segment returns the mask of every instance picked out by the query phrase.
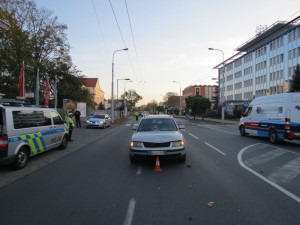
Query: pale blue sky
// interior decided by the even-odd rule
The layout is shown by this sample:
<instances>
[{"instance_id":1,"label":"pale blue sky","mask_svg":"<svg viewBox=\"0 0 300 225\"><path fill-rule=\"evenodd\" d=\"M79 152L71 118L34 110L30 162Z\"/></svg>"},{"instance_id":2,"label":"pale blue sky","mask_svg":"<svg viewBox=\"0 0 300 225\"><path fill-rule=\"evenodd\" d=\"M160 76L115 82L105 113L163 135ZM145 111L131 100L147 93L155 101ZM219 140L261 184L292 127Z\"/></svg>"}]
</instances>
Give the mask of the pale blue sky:
<instances>
[{"instance_id":1,"label":"pale blue sky","mask_svg":"<svg viewBox=\"0 0 300 225\"><path fill-rule=\"evenodd\" d=\"M38 7L50 9L60 22L68 26L67 35L71 48L71 54L73 62L87 77L97 77L100 81L100 87L105 93L105 99L111 99L112 55L115 50L128 47L129 51L115 53L115 82L114 95L116 96L117 79L130 78L133 82L126 82L126 89L134 89L144 98L139 104L145 104L154 99L159 102L167 92L179 92L180 85L171 81L177 81L181 83L181 89L194 84L215 84L210 78L217 77L217 71L211 68L222 62L222 53L217 51L209 51L208 47L223 49L226 59L237 53L233 50L255 36L256 27L263 25L269 26L278 21L284 21L292 19L300 14L300 0L289 0L285 1L279 0L213 0L209 1L193 0L126 0L130 16L137 52L137 58L131 35L125 0L111 0L126 45L125 47L119 32L110 4L109 0L36 0ZM119 96L124 92L124 81L119 81Z\"/></svg>"}]
</instances>

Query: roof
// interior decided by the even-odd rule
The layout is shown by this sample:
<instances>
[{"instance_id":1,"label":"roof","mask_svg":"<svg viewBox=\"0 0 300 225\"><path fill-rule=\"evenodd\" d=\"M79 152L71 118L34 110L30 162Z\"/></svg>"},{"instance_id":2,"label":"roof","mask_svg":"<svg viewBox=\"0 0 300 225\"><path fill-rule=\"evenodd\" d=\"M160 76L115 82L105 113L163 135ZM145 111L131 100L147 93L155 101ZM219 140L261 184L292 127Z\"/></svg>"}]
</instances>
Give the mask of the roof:
<instances>
[{"instance_id":1,"label":"roof","mask_svg":"<svg viewBox=\"0 0 300 225\"><path fill-rule=\"evenodd\" d=\"M85 83L85 87L96 87L98 80L98 78L84 78Z\"/></svg>"},{"instance_id":2,"label":"roof","mask_svg":"<svg viewBox=\"0 0 300 225\"><path fill-rule=\"evenodd\" d=\"M214 69L219 69L223 67L225 65L227 65L240 58L244 55L256 49L257 48L266 44L273 40L275 38L285 33L290 31L292 29L299 26L299 24L300 16L297 16L297 17L290 21L289 22L279 21L275 23L270 26L265 30L258 35L249 40L245 43L240 46L236 49L235 50L240 52L236 54L227 59L223 62L214 67Z\"/></svg>"}]
</instances>

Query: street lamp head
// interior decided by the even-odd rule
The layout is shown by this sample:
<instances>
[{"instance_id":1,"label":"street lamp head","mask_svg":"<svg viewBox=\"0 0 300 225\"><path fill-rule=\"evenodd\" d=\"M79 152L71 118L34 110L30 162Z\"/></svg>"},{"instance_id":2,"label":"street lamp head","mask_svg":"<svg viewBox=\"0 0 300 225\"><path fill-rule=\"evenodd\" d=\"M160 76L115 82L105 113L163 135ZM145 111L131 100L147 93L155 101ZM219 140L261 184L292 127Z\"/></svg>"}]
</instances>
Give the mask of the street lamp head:
<instances>
[{"instance_id":1,"label":"street lamp head","mask_svg":"<svg viewBox=\"0 0 300 225\"><path fill-rule=\"evenodd\" d=\"M130 80L130 78L126 78L123 80Z\"/></svg>"},{"instance_id":2,"label":"street lamp head","mask_svg":"<svg viewBox=\"0 0 300 225\"><path fill-rule=\"evenodd\" d=\"M214 48L208 48L208 50L214 50Z\"/></svg>"},{"instance_id":3,"label":"street lamp head","mask_svg":"<svg viewBox=\"0 0 300 225\"><path fill-rule=\"evenodd\" d=\"M127 51L128 49L129 48L124 48L123 50Z\"/></svg>"}]
</instances>

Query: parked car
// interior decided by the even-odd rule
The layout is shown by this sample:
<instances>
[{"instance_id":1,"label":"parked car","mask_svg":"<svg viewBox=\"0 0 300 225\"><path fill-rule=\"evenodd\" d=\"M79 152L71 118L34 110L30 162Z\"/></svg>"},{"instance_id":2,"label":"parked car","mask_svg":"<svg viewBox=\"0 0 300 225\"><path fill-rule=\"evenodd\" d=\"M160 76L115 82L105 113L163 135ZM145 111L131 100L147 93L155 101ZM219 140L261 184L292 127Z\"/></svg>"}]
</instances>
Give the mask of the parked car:
<instances>
[{"instance_id":1,"label":"parked car","mask_svg":"<svg viewBox=\"0 0 300 225\"><path fill-rule=\"evenodd\" d=\"M68 143L68 127L65 121L61 117L56 110L47 108L29 107L12 107L0 105L0 165L9 164L13 164L16 169L21 169L25 167L28 161L29 157L46 151L58 147L65 149Z\"/></svg>"},{"instance_id":2,"label":"parked car","mask_svg":"<svg viewBox=\"0 0 300 225\"><path fill-rule=\"evenodd\" d=\"M250 104L240 121L239 125L240 135L243 136L250 134L254 135L258 135L268 137L270 142L275 144L279 140L289 139L290 140L296 139L300 139L300 93L285 93L283 94L279 94L261 97L254 99Z\"/></svg>"},{"instance_id":3,"label":"parked car","mask_svg":"<svg viewBox=\"0 0 300 225\"><path fill-rule=\"evenodd\" d=\"M177 158L181 162L185 162L186 158L185 142L182 134L180 130L184 128L184 126L178 126L175 121L174 118L168 115L152 115L145 117L143 117L139 124L135 124L132 129L136 130L132 136L130 144L130 149L129 153L130 161L133 163L142 158L155 158L158 156L161 158Z\"/></svg>"},{"instance_id":4,"label":"parked car","mask_svg":"<svg viewBox=\"0 0 300 225\"><path fill-rule=\"evenodd\" d=\"M106 114L94 114L90 116L86 122L87 129L88 128L94 127L97 128L101 128L105 129L106 127L110 127L111 123L111 118Z\"/></svg>"}]
</instances>

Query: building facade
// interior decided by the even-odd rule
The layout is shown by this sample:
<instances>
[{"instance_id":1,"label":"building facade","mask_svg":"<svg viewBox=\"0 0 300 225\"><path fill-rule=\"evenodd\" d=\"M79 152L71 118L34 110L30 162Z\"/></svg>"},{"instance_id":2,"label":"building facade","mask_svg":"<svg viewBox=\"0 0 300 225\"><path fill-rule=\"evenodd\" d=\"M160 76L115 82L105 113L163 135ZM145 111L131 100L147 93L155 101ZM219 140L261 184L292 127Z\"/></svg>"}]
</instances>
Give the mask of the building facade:
<instances>
[{"instance_id":1,"label":"building facade","mask_svg":"<svg viewBox=\"0 0 300 225\"><path fill-rule=\"evenodd\" d=\"M249 102L257 97L289 92L290 83L297 64L300 64L300 15L294 19L288 22L278 22L265 29L260 31L255 37L251 39L241 46L236 49L238 53L216 66L219 73L219 84L220 90L219 97L224 95L227 105L234 104L239 104L243 102Z\"/></svg>"},{"instance_id":2,"label":"building facade","mask_svg":"<svg viewBox=\"0 0 300 225\"><path fill-rule=\"evenodd\" d=\"M104 94L105 93L101 90L100 85L98 78L85 78L85 83L84 88L88 89L91 94L92 95L95 106L95 109L97 109L102 101L103 106L105 105Z\"/></svg>"},{"instance_id":3,"label":"building facade","mask_svg":"<svg viewBox=\"0 0 300 225\"><path fill-rule=\"evenodd\" d=\"M182 92L182 108L184 109L186 108L186 104L185 99L189 97L197 96L198 95L209 99L212 103L212 105L214 101L213 97L217 97L218 95L218 86L216 85L192 85L194 86L189 86L185 88Z\"/></svg>"}]
</instances>

